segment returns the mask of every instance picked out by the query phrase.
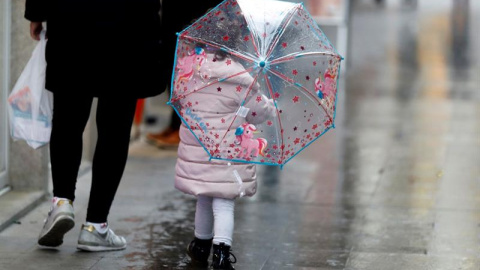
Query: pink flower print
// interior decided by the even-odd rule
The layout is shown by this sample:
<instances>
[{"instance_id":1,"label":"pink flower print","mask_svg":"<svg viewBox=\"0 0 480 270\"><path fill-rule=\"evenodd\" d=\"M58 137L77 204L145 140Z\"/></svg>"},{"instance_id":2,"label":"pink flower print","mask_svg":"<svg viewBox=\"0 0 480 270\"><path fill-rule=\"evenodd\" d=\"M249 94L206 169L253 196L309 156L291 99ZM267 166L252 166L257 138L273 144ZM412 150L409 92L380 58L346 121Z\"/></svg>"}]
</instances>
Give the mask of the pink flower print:
<instances>
[{"instance_id":1,"label":"pink flower print","mask_svg":"<svg viewBox=\"0 0 480 270\"><path fill-rule=\"evenodd\" d=\"M245 36L244 39L244 41L249 41L250 37L249 39L249 36Z\"/></svg>"},{"instance_id":2,"label":"pink flower print","mask_svg":"<svg viewBox=\"0 0 480 270\"><path fill-rule=\"evenodd\" d=\"M296 144L300 143L300 139L298 138L297 137L294 141L294 144Z\"/></svg>"},{"instance_id":3,"label":"pink flower print","mask_svg":"<svg viewBox=\"0 0 480 270\"><path fill-rule=\"evenodd\" d=\"M230 59L228 59L227 61L226 59L226 64L229 65L232 63Z\"/></svg>"},{"instance_id":4,"label":"pink flower print","mask_svg":"<svg viewBox=\"0 0 480 270\"><path fill-rule=\"evenodd\" d=\"M221 118L221 122L224 123L225 123L226 120L223 118Z\"/></svg>"},{"instance_id":5,"label":"pink flower print","mask_svg":"<svg viewBox=\"0 0 480 270\"><path fill-rule=\"evenodd\" d=\"M291 100L295 103L299 102L299 96L293 96L295 97Z\"/></svg>"},{"instance_id":6,"label":"pink flower print","mask_svg":"<svg viewBox=\"0 0 480 270\"><path fill-rule=\"evenodd\" d=\"M274 98L277 99L281 96L280 95L277 91L275 94L274 92Z\"/></svg>"},{"instance_id":7,"label":"pink flower print","mask_svg":"<svg viewBox=\"0 0 480 270\"><path fill-rule=\"evenodd\" d=\"M315 124L312 126L312 129L316 130L315 129L319 127L317 126L319 125Z\"/></svg>"},{"instance_id":8,"label":"pink flower print","mask_svg":"<svg viewBox=\"0 0 480 270\"><path fill-rule=\"evenodd\" d=\"M262 97L261 96L257 96L256 99L257 103L261 102L262 101Z\"/></svg>"},{"instance_id":9,"label":"pink flower print","mask_svg":"<svg viewBox=\"0 0 480 270\"><path fill-rule=\"evenodd\" d=\"M225 41L227 41L231 38L227 35L223 37L224 42Z\"/></svg>"},{"instance_id":10,"label":"pink flower print","mask_svg":"<svg viewBox=\"0 0 480 270\"><path fill-rule=\"evenodd\" d=\"M236 88L237 93L238 92L241 92L242 88L239 84Z\"/></svg>"},{"instance_id":11,"label":"pink flower print","mask_svg":"<svg viewBox=\"0 0 480 270\"><path fill-rule=\"evenodd\" d=\"M286 48L287 47L287 43L285 42L283 42L282 45L283 48Z\"/></svg>"},{"instance_id":12,"label":"pink flower print","mask_svg":"<svg viewBox=\"0 0 480 270\"><path fill-rule=\"evenodd\" d=\"M267 124L268 126L272 126L273 124L273 122L269 120L268 119Z\"/></svg>"},{"instance_id":13,"label":"pink flower print","mask_svg":"<svg viewBox=\"0 0 480 270\"><path fill-rule=\"evenodd\" d=\"M293 71L292 69L292 74L296 76L298 73L298 72L295 68Z\"/></svg>"}]
</instances>

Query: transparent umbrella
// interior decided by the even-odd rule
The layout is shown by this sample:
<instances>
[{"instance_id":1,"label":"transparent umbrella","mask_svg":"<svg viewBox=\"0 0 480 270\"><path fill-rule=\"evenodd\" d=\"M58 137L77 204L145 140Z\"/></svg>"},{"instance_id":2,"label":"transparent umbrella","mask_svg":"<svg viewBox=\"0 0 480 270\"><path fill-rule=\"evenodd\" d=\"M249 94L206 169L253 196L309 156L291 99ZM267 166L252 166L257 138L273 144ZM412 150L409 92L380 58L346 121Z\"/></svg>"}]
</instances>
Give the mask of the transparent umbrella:
<instances>
[{"instance_id":1,"label":"transparent umbrella","mask_svg":"<svg viewBox=\"0 0 480 270\"><path fill-rule=\"evenodd\" d=\"M266 0L226 0L178 34L176 57L169 103L181 117L183 122L207 152L210 159L214 159L282 166L334 126L336 99L341 57L301 3Z\"/></svg>"}]
</instances>

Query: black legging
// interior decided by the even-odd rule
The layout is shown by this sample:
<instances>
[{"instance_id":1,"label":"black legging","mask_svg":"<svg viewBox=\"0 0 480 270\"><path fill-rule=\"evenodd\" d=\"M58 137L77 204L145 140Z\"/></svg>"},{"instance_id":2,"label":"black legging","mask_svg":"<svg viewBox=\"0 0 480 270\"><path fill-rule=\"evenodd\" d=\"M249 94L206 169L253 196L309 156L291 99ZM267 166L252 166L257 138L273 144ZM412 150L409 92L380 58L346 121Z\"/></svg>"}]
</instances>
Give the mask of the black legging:
<instances>
[{"instance_id":1,"label":"black legging","mask_svg":"<svg viewBox=\"0 0 480 270\"><path fill-rule=\"evenodd\" d=\"M107 221L107 217L126 164L128 153L131 126L133 121L137 99L132 98L112 97L98 98L96 118L98 137L92 164L92 182L86 220L89 222L102 223ZM76 95L69 93L54 93L54 108L50 150L54 196L75 200L76 182L81 161L83 144L82 137L91 109L93 97Z\"/></svg>"}]
</instances>

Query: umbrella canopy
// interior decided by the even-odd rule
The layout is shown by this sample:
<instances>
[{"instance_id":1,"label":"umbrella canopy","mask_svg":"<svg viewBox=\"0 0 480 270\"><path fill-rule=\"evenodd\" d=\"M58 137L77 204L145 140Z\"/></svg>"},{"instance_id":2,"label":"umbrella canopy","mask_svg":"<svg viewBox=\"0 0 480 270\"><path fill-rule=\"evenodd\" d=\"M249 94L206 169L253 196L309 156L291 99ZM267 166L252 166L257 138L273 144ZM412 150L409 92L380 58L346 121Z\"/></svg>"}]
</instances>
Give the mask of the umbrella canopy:
<instances>
[{"instance_id":1,"label":"umbrella canopy","mask_svg":"<svg viewBox=\"0 0 480 270\"><path fill-rule=\"evenodd\" d=\"M336 99L341 57L302 4L268 0L226 0L213 9L179 34L169 103L175 110L211 158L224 160L282 166L306 147L334 126Z\"/></svg>"}]
</instances>

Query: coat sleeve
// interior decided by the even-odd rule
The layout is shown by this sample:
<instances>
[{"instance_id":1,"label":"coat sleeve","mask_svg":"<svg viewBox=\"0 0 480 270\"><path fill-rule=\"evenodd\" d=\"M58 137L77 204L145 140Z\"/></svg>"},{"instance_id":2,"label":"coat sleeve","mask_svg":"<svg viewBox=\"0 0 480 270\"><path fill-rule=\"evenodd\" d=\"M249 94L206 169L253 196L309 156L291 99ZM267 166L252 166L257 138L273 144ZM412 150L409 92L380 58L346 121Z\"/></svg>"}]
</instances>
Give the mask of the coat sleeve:
<instances>
[{"instance_id":1,"label":"coat sleeve","mask_svg":"<svg viewBox=\"0 0 480 270\"><path fill-rule=\"evenodd\" d=\"M47 20L47 13L48 3L46 3L50 0L26 0L25 10L25 14L24 17L28 20L34 22L42 22Z\"/></svg>"}]
</instances>

